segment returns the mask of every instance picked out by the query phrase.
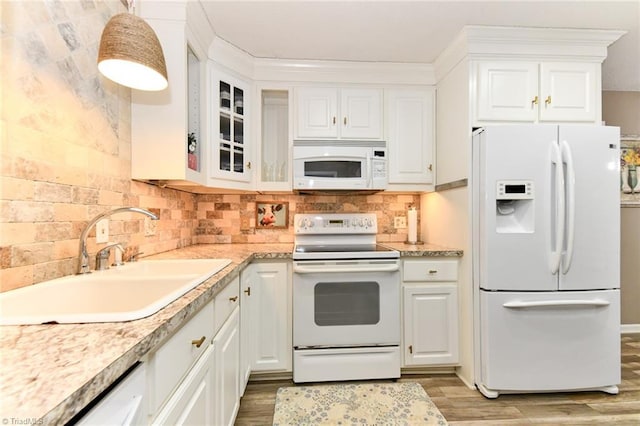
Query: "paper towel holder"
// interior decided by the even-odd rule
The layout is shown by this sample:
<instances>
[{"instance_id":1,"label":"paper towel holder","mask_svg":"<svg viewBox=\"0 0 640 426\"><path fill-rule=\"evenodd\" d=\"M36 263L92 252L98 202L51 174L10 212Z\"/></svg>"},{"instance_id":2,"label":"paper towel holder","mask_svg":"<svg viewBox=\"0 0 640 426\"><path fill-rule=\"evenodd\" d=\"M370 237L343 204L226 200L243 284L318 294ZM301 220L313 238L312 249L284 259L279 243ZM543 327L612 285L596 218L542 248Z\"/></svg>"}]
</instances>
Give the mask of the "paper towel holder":
<instances>
[{"instance_id":1,"label":"paper towel holder","mask_svg":"<svg viewBox=\"0 0 640 426\"><path fill-rule=\"evenodd\" d=\"M410 204L407 214L408 230L407 239L404 244L411 245L416 245L423 244L423 242L419 240L417 236L418 232L417 227L417 211L414 205Z\"/></svg>"}]
</instances>

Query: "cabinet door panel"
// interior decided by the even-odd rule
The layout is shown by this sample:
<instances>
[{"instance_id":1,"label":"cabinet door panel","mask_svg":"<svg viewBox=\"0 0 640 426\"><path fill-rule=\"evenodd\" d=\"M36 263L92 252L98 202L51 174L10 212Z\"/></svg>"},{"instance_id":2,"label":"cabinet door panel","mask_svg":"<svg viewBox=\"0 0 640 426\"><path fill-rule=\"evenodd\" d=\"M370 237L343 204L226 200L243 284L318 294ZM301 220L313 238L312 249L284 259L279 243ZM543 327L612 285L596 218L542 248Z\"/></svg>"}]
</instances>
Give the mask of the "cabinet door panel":
<instances>
[{"instance_id":1,"label":"cabinet door panel","mask_svg":"<svg viewBox=\"0 0 640 426\"><path fill-rule=\"evenodd\" d=\"M438 284L407 287L403 288L404 300L404 360L406 366L452 364L458 362L458 334L457 285Z\"/></svg>"},{"instance_id":2,"label":"cabinet door panel","mask_svg":"<svg viewBox=\"0 0 640 426\"><path fill-rule=\"evenodd\" d=\"M296 90L296 107L297 111L296 126L296 138L337 138L338 134L337 118L337 100L338 102L337 90L332 88L300 88Z\"/></svg>"},{"instance_id":3,"label":"cabinet door panel","mask_svg":"<svg viewBox=\"0 0 640 426\"><path fill-rule=\"evenodd\" d=\"M511 121L532 122L536 121L539 99L537 99L538 93L538 64L531 62L480 62L478 66L477 91L476 108L478 121Z\"/></svg>"},{"instance_id":4,"label":"cabinet door panel","mask_svg":"<svg viewBox=\"0 0 640 426\"><path fill-rule=\"evenodd\" d=\"M252 305L255 318L254 351L254 358L251 370L258 371L291 370L291 355L292 347L289 321L291 309L289 302L289 282L286 263L255 263L254 270L255 292L252 288Z\"/></svg>"},{"instance_id":5,"label":"cabinet door panel","mask_svg":"<svg viewBox=\"0 0 640 426\"><path fill-rule=\"evenodd\" d=\"M388 90L386 94L387 109L386 114L388 129L389 170L389 183L429 184L433 182L433 167L434 103L434 90Z\"/></svg>"},{"instance_id":6,"label":"cabinet door panel","mask_svg":"<svg viewBox=\"0 0 640 426\"><path fill-rule=\"evenodd\" d=\"M239 313L239 309L235 309L227 321L214 339L215 355L215 405L216 403L215 414L216 420L213 424L232 426L239 407L240 393L240 385L239 376L240 364Z\"/></svg>"},{"instance_id":7,"label":"cabinet door panel","mask_svg":"<svg viewBox=\"0 0 640 426\"><path fill-rule=\"evenodd\" d=\"M349 139L382 139L382 94L381 90L373 89L341 89L341 129L340 134L342 138Z\"/></svg>"},{"instance_id":8,"label":"cabinet door panel","mask_svg":"<svg viewBox=\"0 0 640 426\"><path fill-rule=\"evenodd\" d=\"M211 75L211 96L213 109L213 114L211 118L211 166L210 175L215 179L222 179L241 182L249 182L251 177L251 157L249 127L249 85L245 82L224 73L212 66Z\"/></svg>"},{"instance_id":9,"label":"cabinet door panel","mask_svg":"<svg viewBox=\"0 0 640 426\"><path fill-rule=\"evenodd\" d=\"M154 420L152 424L157 425L166 425L171 424L188 425L213 424L213 415L215 394L213 388L214 362L214 346L208 345L206 351L198 362Z\"/></svg>"},{"instance_id":10,"label":"cabinet door panel","mask_svg":"<svg viewBox=\"0 0 640 426\"><path fill-rule=\"evenodd\" d=\"M591 122L596 120L595 97L598 89L597 80L597 64L589 63L559 63L542 63L540 67L540 121L570 121L574 122L583 121Z\"/></svg>"}]
</instances>

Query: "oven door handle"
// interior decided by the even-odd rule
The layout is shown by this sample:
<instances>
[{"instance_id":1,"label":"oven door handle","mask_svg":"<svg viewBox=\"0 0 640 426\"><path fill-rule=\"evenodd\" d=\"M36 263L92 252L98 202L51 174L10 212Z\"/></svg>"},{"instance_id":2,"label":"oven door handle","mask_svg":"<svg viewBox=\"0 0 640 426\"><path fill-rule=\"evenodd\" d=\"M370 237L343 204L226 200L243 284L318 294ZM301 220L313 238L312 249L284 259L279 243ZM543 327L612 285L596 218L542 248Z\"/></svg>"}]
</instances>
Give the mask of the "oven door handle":
<instances>
[{"instance_id":1,"label":"oven door handle","mask_svg":"<svg viewBox=\"0 0 640 426\"><path fill-rule=\"evenodd\" d=\"M294 263L293 270L294 272L299 274L322 273L338 273L361 272L394 272L399 270L399 264L379 265L373 265L369 264L365 265L346 265L342 266L332 265L295 265Z\"/></svg>"}]
</instances>

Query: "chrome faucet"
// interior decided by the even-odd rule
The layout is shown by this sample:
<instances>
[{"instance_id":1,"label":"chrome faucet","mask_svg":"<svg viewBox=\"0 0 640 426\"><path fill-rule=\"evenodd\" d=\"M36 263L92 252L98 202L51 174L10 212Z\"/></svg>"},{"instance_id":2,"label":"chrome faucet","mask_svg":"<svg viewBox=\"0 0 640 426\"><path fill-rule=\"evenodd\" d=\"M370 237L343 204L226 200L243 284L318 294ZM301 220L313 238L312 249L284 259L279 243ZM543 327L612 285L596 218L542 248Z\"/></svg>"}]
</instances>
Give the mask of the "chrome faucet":
<instances>
[{"instance_id":1,"label":"chrome faucet","mask_svg":"<svg viewBox=\"0 0 640 426\"><path fill-rule=\"evenodd\" d=\"M83 274L90 273L89 260L89 256L87 250L87 244L86 242L89 231L97 222L107 217L117 213L134 212L143 214L154 220L158 220L158 218L155 214L143 209L135 207L123 207L121 208L117 208L110 211L104 212L96 216L89 222L80 235L79 246L79 257L78 274Z\"/></svg>"}]
</instances>

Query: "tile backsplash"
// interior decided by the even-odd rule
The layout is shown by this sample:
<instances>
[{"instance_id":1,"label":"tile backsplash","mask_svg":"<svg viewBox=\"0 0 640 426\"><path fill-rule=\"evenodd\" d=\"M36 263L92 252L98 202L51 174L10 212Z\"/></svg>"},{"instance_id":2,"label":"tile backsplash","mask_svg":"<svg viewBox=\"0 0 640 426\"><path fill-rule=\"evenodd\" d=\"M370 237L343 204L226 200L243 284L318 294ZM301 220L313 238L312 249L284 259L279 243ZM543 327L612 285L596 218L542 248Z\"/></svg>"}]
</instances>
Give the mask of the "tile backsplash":
<instances>
[{"instance_id":1,"label":"tile backsplash","mask_svg":"<svg viewBox=\"0 0 640 426\"><path fill-rule=\"evenodd\" d=\"M349 212L378 212L380 241L405 241L406 229L395 230L392 225L394 216L405 215L409 204L419 205L419 196L410 194L376 194L367 196L235 195L196 195L131 180L131 91L99 76L96 64L98 45L102 29L110 17L126 10L120 0L84 0L80 1L34 0L0 2L2 48L0 108L1 173L0 180L0 292L76 273L79 237L89 220L99 213L121 206L134 206L148 209L160 215L153 236L144 230L144 217L133 214L119 214L110 218L110 241L123 243L129 252L142 252L147 255L199 243L228 243L293 242L292 222L294 213L324 211ZM279 200L289 202L289 227L282 229L255 229L255 203ZM96 253L95 232L91 231L88 243L90 256Z\"/></svg>"},{"instance_id":2,"label":"tile backsplash","mask_svg":"<svg viewBox=\"0 0 640 426\"><path fill-rule=\"evenodd\" d=\"M407 229L397 229L393 227L394 216L405 216L410 205L420 206L420 196L412 194L388 194L380 193L371 195L257 195L253 194L213 195L199 195L197 199L197 227L195 231L197 243L278 243L293 242L293 218L296 213L333 212L338 213L376 212L378 221L378 242L404 242L407 238ZM256 228L256 202L269 203L278 201L289 202L288 226L284 229L264 229Z\"/></svg>"}]
</instances>

